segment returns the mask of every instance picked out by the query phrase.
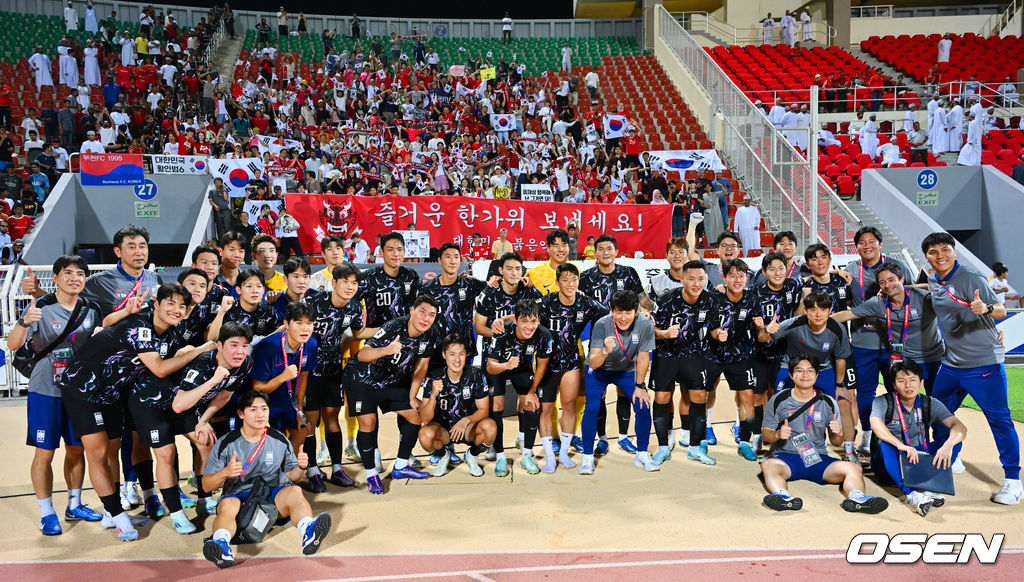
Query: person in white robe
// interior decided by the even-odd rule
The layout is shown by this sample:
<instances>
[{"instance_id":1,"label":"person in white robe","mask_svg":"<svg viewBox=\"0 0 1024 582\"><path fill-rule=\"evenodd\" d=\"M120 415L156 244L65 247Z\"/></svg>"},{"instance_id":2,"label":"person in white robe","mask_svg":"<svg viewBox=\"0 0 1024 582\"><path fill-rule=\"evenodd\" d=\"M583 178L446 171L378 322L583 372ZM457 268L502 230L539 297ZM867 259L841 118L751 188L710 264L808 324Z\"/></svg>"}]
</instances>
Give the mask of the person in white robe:
<instances>
[{"instance_id":1,"label":"person in white robe","mask_svg":"<svg viewBox=\"0 0 1024 582\"><path fill-rule=\"evenodd\" d=\"M980 95L973 95L970 100L973 102L970 108L970 112L975 116L975 118L981 119L983 117L985 109L984 108L980 101Z\"/></svg>"},{"instance_id":2,"label":"person in white robe","mask_svg":"<svg viewBox=\"0 0 1024 582\"><path fill-rule=\"evenodd\" d=\"M889 142L878 148L878 152L881 157L881 164L886 167L901 166L906 166L906 161L900 157L900 149L898 145L898 139L895 135L890 138Z\"/></svg>"},{"instance_id":3,"label":"person in white robe","mask_svg":"<svg viewBox=\"0 0 1024 582\"><path fill-rule=\"evenodd\" d=\"M948 144L949 144L948 133L947 114L944 105L940 104L931 115L929 119L929 140L932 146L932 151L936 156L942 153L949 151Z\"/></svg>"},{"instance_id":4,"label":"person in white robe","mask_svg":"<svg viewBox=\"0 0 1024 582\"><path fill-rule=\"evenodd\" d=\"M78 30L78 15L71 1L69 1L63 11L63 15L66 26L66 31L69 32Z\"/></svg>"},{"instance_id":5,"label":"person in white robe","mask_svg":"<svg viewBox=\"0 0 1024 582\"><path fill-rule=\"evenodd\" d=\"M775 44L776 40L775 31L775 22L770 12L768 13L766 18L760 22L763 27L763 44Z\"/></svg>"},{"instance_id":6,"label":"person in white robe","mask_svg":"<svg viewBox=\"0 0 1024 582\"><path fill-rule=\"evenodd\" d=\"M91 1L86 3L85 12L85 30L94 34L97 34L99 30L98 22L95 8Z\"/></svg>"},{"instance_id":7,"label":"person in white robe","mask_svg":"<svg viewBox=\"0 0 1024 582\"><path fill-rule=\"evenodd\" d=\"M828 123L822 123L821 128L818 133L818 145L821 147L825 147L831 145L841 145L841 141L837 140L833 133L826 129Z\"/></svg>"},{"instance_id":8,"label":"person in white robe","mask_svg":"<svg viewBox=\"0 0 1024 582\"><path fill-rule=\"evenodd\" d=\"M52 77L52 65L49 57L42 52L42 47L37 45L36 51L28 60L29 65L35 76L35 80L37 88L37 92L40 91L42 86L53 86L54 84Z\"/></svg>"},{"instance_id":9,"label":"person in white robe","mask_svg":"<svg viewBox=\"0 0 1024 582\"><path fill-rule=\"evenodd\" d=\"M856 112L856 118L852 121L850 123L848 127L848 134L852 142L858 142L860 135L860 130L862 129L866 122L864 118L864 109Z\"/></svg>"},{"instance_id":10,"label":"person in white robe","mask_svg":"<svg viewBox=\"0 0 1024 582\"><path fill-rule=\"evenodd\" d=\"M794 132L798 143L798 147L806 151L808 147L808 139L809 131L803 128L808 128L810 124L810 116L808 106L805 104L800 106L800 110L797 116L797 127L802 128Z\"/></svg>"},{"instance_id":11,"label":"person in white robe","mask_svg":"<svg viewBox=\"0 0 1024 582\"><path fill-rule=\"evenodd\" d=\"M84 74L86 83L91 86L102 86L102 81L98 58L98 49L93 46L88 46L83 50L84 56Z\"/></svg>"},{"instance_id":12,"label":"person in white robe","mask_svg":"<svg viewBox=\"0 0 1024 582\"><path fill-rule=\"evenodd\" d=\"M734 227L739 235L742 248L742 256L749 256L752 251L762 249L760 241L760 228L761 216L757 207L752 205L751 196L748 194L743 197L743 206L737 208L734 218Z\"/></svg>"},{"instance_id":13,"label":"person in white robe","mask_svg":"<svg viewBox=\"0 0 1024 582\"><path fill-rule=\"evenodd\" d=\"M62 45L58 47L59 61L58 59L59 68L59 83L73 88L77 87L79 79L79 72L77 59L71 54L70 47Z\"/></svg>"},{"instance_id":14,"label":"person in white robe","mask_svg":"<svg viewBox=\"0 0 1024 582\"><path fill-rule=\"evenodd\" d=\"M917 106L914 104L910 104L906 113L905 113L903 125L903 131L909 134L914 131L913 126L916 120L916 116Z\"/></svg>"},{"instance_id":15,"label":"person in white robe","mask_svg":"<svg viewBox=\"0 0 1024 582\"><path fill-rule=\"evenodd\" d=\"M950 59L952 45L952 41L949 34L947 33L938 41L937 48L937 63L948 63Z\"/></svg>"},{"instance_id":16,"label":"person in white robe","mask_svg":"<svg viewBox=\"0 0 1024 582\"><path fill-rule=\"evenodd\" d=\"M798 119L799 115L797 105L793 104L790 109L783 116L781 123L783 136L795 147L798 147L798 135L799 131L788 129L798 127L799 123Z\"/></svg>"},{"instance_id":17,"label":"person in white robe","mask_svg":"<svg viewBox=\"0 0 1024 582\"><path fill-rule=\"evenodd\" d=\"M1001 97L1001 102L1004 107L1010 107L1019 105L1020 94L1015 83L1012 82L1010 77L1006 77L1003 83L998 86L997 91Z\"/></svg>"},{"instance_id":18,"label":"person in white robe","mask_svg":"<svg viewBox=\"0 0 1024 582\"><path fill-rule=\"evenodd\" d=\"M136 66L136 44L132 38L124 37L120 40L121 50L121 63L125 66Z\"/></svg>"},{"instance_id":19,"label":"person in white robe","mask_svg":"<svg viewBox=\"0 0 1024 582\"><path fill-rule=\"evenodd\" d=\"M947 117L948 125L947 129L949 142L948 147L950 151L959 151L963 145L963 109L958 100L956 100Z\"/></svg>"},{"instance_id":20,"label":"person in white robe","mask_svg":"<svg viewBox=\"0 0 1024 582\"><path fill-rule=\"evenodd\" d=\"M90 104L91 90L85 83L84 81L80 81L76 88L77 90L77 95L76 100L81 107L83 111L87 111Z\"/></svg>"},{"instance_id":21,"label":"person in white robe","mask_svg":"<svg viewBox=\"0 0 1024 582\"><path fill-rule=\"evenodd\" d=\"M982 138L982 120L974 116L973 112L968 114L969 120L967 138L967 142L961 150L957 160L957 165L970 166L981 166Z\"/></svg>"},{"instance_id":22,"label":"person in white robe","mask_svg":"<svg viewBox=\"0 0 1024 582\"><path fill-rule=\"evenodd\" d=\"M869 119L860 130L859 144L863 153L868 155L873 158L878 155L879 140L877 134L877 127L875 124L876 115L873 113L869 115Z\"/></svg>"},{"instance_id":23,"label":"person in white robe","mask_svg":"<svg viewBox=\"0 0 1024 582\"><path fill-rule=\"evenodd\" d=\"M801 14L800 19L801 23L802 39L803 42L813 41L812 24L812 20L809 11L805 8Z\"/></svg>"},{"instance_id":24,"label":"person in white robe","mask_svg":"<svg viewBox=\"0 0 1024 582\"><path fill-rule=\"evenodd\" d=\"M986 133L994 130L998 130L997 119L994 107L989 107L985 112L983 119L983 131Z\"/></svg>"},{"instance_id":25,"label":"person in white robe","mask_svg":"<svg viewBox=\"0 0 1024 582\"><path fill-rule=\"evenodd\" d=\"M772 106L768 114L768 120L777 127L782 127L782 120L786 112L786 110L782 103L782 99L776 99L775 105Z\"/></svg>"},{"instance_id":26,"label":"person in white robe","mask_svg":"<svg viewBox=\"0 0 1024 582\"><path fill-rule=\"evenodd\" d=\"M794 41L792 32L793 28L793 18L788 9L780 20L780 26L782 39L782 43L792 48L794 45Z\"/></svg>"}]
</instances>

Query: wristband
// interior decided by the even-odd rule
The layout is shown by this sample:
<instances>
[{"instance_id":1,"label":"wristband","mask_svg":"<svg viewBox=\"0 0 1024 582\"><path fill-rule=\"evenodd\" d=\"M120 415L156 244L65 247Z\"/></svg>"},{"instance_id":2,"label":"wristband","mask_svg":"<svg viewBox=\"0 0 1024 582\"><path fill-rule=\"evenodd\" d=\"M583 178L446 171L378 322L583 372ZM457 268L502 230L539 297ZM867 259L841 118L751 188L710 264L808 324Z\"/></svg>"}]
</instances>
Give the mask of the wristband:
<instances>
[{"instance_id":1,"label":"wristband","mask_svg":"<svg viewBox=\"0 0 1024 582\"><path fill-rule=\"evenodd\" d=\"M986 315L993 313L994 309L994 304L988 304L987 306Z\"/></svg>"},{"instance_id":2,"label":"wristband","mask_svg":"<svg viewBox=\"0 0 1024 582\"><path fill-rule=\"evenodd\" d=\"M635 384L636 388L642 390L646 390L646 384L643 382L639 382Z\"/></svg>"},{"instance_id":3,"label":"wristband","mask_svg":"<svg viewBox=\"0 0 1024 582\"><path fill-rule=\"evenodd\" d=\"M30 328L30 324L26 324L23 318L19 318L18 322L17 322L19 326L26 328Z\"/></svg>"}]
</instances>

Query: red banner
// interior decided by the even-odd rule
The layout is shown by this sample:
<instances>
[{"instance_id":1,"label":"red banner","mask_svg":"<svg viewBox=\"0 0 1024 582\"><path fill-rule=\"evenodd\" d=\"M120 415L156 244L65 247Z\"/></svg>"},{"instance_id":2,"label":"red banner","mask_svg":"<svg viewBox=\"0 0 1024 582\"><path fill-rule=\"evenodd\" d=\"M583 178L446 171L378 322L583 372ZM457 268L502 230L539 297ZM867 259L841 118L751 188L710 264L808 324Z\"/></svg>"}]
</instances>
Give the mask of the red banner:
<instances>
[{"instance_id":1,"label":"red banner","mask_svg":"<svg viewBox=\"0 0 1024 582\"><path fill-rule=\"evenodd\" d=\"M660 254L671 235L672 205L581 204L488 199L446 196L388 196L372 197L340 195L287 194L287 208L300 224L299 237L302 248L310 252L319 252L321 237L331 234L347 237L357 231L373 249L376 235L398 230L409 230L409 225L415 223L415 230L430 231L430 245L435 248L446 242L454 242L464 249L469 238L477 232L489 243L497 239L498 230L505 228L515 249L527 257L544 248L548 231L576 224L580 253L587 237L608 233L617 239L620 254L631 254L637 251L652 251Z\"/></svg>"}]
</instances>

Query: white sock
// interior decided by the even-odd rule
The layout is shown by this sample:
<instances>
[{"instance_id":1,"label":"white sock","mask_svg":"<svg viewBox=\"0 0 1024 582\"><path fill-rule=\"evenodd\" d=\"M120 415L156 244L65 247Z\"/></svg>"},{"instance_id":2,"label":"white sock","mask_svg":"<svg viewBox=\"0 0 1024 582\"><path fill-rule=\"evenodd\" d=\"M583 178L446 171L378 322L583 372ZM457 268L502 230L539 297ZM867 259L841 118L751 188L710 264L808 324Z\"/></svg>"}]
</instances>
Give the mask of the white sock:
<instances>
[{"instance_id":1,"label":"white sock","mask_svg":"<svg viewBox=\"0 0 1024 582\"><path fill-rule=\"evenodd\" d=\"M376 468L365 469L365 476L368 480L371 477L379 475L378 474L378 472Z\"/></svg>"},{"instance_id":2,"label":"white sock","mask_svg":"<svg viewBox=\"0 0 1024 582\"><path fill-rule=\"evenodd\" d=\"M475 461L476 459L476 455L472 454L471 450L467 449L466 454L466 458Z\"/></svg>"},{"instance_id":3,"label":"white sock","mask_svg":"<svg viewBox=\"0 0 1024 582\"><path fill-rule=\"evenodd\" d=\"M332 471L336 473L342 470L342 468L341 464L332 464Z\"/></svg>"},{"instance_id":4,"label":"white sock","mask_svg":"<svg viewBox=\"0 0 1024 582\"><path fill-rule=\"evenodd\" d=\"M774 494L782 497L787 499L791 497L791 496L787 489L783 488L774 492Z\"/></svg>"},{"instance_id":5,"label":"white sock","mask_svg":"<svg viewBox=\"0 0 1024 582\"><path fill-rule=\"evenodd\" d=\"M584 454L582 459L584 463L588 462L593 463L594 461L594 455L592 454Z\"/></svg>"},{"instance_id":6,"label":"white sock","mask_svg":"<svg viewBox=\"0 0 1024 582\"><path fill-rule=\"evenodd\" d=\"M393 470L398 469L402 469L408 466L408 459L397 458L394 463Z\"/></svg>"},{"instance_id":7,"label":"white sock","mask_svg":"<svg viewBox=\"0 0 1024 582\"><path fill-rule=\"evenodd\" d=\"M312 517L306 517L298 521L296 525L300 532L304 532L306 527L314 521Z\"/></svg>"},{"instance_id":8,"label":"white sock","mask_svg":"<svg viewBox=\"0 0 1024 582\"><path fill-rule=\"evenodd\" d=\"M852 490L848 496L849 499L856 501L862 501L866 497L865 493L859 490Z\"/></svg>"},{"instance_id":9,"label":"white sock","mask_svg":"<svg viewBox=\"0 0 1024 582\"><path fill-rule=\"evenodd\" d=\"M525 440L525 433L523 432L519 432L517 441L520 442L524 442Z\"/></svg>"},{"instance_id":10,"label":"white sock","mask_svg":"<svg viewBox=\"0 0 1024 582\"><path fill-rule=\"evenodd\" d=\"M148 500L152 497L156 496L157 492L155 488L148 489L144 489L142 492L143 496L143 500Z\"/></svg>"},{"instance_id":11,"label":"white sock","mask_svg":"<svg viewBox=\"0 0 1024 582\"><path fill-rule=\"evenodd\" d=\"M315 466L311 466L309 467L308 467L306 472L308 477L312 477L318 474L319 472L318 468Z\"/></svg>"},{"instance_id":12,"label":"white sock","mask_svg":"<svg viewBox=\"0 0 1024 582\"><path fill-rule=\"evenodd\" d=\"M844 441L843 445L844 447L844 451L849 454L851 454L855 452L855 443L852 441Z\"/></svg>"},{"instance_id":13,"label":"white sock","mask_svg":"<svg viewBox=\"0 0 1024 582\"><path fill-rule=\"evenodd\" d=\"M212 539L221 541L230 542L231 536L230 532L225 529L218 529L212 534Z\"/></svg>"},{"instance_id":14,"label":"white sock","mask_svg":"<svg viewBox=\"0 0 1024 582\"><path fill-rule=\"evenodd\" d=\"M80 506L81 504L82 489L70 489L68 493L68 508L74 509Z\"/></svg>"},{"instance_id":15,"label":"white sock","mask_svg":"<svg viewBox=\"0 0 1024 582\"><path fill-rule=\"evenodd\" d=\"M381 463L381 454L379 448L374 449L374 463L379 466Z\"/></svg>"},{"instance_id":16,"label":"white sock","mask_svg":"<svg viewBox=\"0 0 1024 582\"><path fill-rule=\"evenodd\" d=\"M667 445L663 446L659 446L659 451L666 451L666 452L670 450L670 447Z\"/></svg>"},{"instance_id":17,"label":"white sock","mask_svg":"<svg viewBox=\"0 0 1024 582\"><path fill-rule=\"evenodd\" d=\"M56 514L55 510L52 503L52 497L48 497L43 499L37 499L41 512L41 517L45 517L49 515L53 515Z\"/></svg>"},{"instance_id":18,"label":"white sock","mask_svg":"<svg viewBox=\"0 0 1024 582\"><path fill-rule=\"evenodd\" d=\"M182 509L171 513L170 515L172 519L177 517L183 519L188 520L187 516L185 513L184 509Z\"/></svg>"},{"instance_id":19,"label":"white sock","mask_svg":"<svg viewBox=\"0 0 1024 582\"><path fill-rule=\"evenodd\" d=\"M572 433L560 432L560 455L568 455L571 442L573 435Z\"/></svg>"},{"instance_id":20,"label":"white sock","mask_svg":"<svg viewBox=\"0 0 1024 582\"><path fill-rule=\"evenodd\" d=\"M600 437L599 435L599 440L603 442L608 442L608 440L607 435L601 435Z\"/></svg>"},{"instance_id":21,"label":"white sock","mask_svg":"<svg viewBox=\"0 0 1024 582\"><path fill-rule=\"evenodd\" d=\"M496 453L496 459L499 460L504 460L506 459L506 455L504 451Z\"/></svg>"},{"instance_id":22,"label":"white sock","mask_svg":"<svg viewBox=\"0 0 1024 582\"><path fill-rule=\"evenodd\" d=\"M122 531L130 531L134 529L134 527L131 522L131 520L127 512L122 511L122 512L112 517L116 528Z\"/></svg>"},{"instance_id":23,"label":"white sock","mask_svg":"<svg viewBox=\"0 0 1024 582\"><path fill-rule=\"evenodd\" d=\"M552 436L541 437L542 444L546 458L554 458L553 445L553 440Z\"/></svg>"}]
</instances>

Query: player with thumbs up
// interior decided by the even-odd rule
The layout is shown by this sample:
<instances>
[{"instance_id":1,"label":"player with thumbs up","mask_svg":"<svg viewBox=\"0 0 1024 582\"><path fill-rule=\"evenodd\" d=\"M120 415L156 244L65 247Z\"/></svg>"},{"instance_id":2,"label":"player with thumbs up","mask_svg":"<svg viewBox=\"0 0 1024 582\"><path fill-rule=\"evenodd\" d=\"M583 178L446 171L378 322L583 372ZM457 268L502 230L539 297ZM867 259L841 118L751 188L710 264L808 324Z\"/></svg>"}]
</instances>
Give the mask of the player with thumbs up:
<instances>
[{"instance_id":1,"label":"player with thumbs up","mask_svg":"<svg viewBox=\"0 0 1024 582\"><path fill-rule=\"evenodd\" d=\"M829 457L826 436L834 447L843 443L842 427L838 419L839 408L835 399L814 387L820 364L816 356L799 354L790 357L788 369L794 383L793 388L779 392L770 399L766 407L762 430L764 442L771 445L770 457L761 464L765 487L770 493L762 500L766 506L776 511L797 510L803 508L803 500L790 494L787 488L788 481L805 480L820 484L841 484L841 489L847 498L842 502L842 508L848 512L879 513L889 506L884 498L864 495L865 484L861 464Z\"/></svg>"},{"instance_id":2,"label":"player with thumbs up","mask_svg":"<svg viewBox=\"0 0 1024 582\"><path fill-rule=\"evenodd\" d=\"M301 534L303 555L315 554L331 529L331 516L323 512L315 517L300 488L292 485L303 476L308 467L308 457L302 450L296 455L284 434L270 426L271 416L271 402L266 394L252 390L242 394L238 401L238 415L241 421L241 426L218 439L205 466L202 483L204 489L209 491L224 488L217 505L217 515L213 523L213 534L203 545L203 556L220 568L231 567L235 562L230 543L241 525L246 532L251 532L250 524L237 524L238 515L243 502L252 494L257 481L262 480L266 485L263 505L273 504L276 514L269 515L271 522L276 518L290 518Z\"/></svg>"}]
</instances>

